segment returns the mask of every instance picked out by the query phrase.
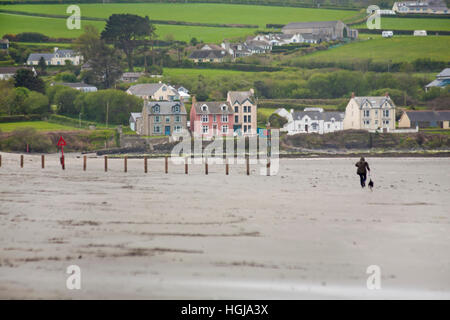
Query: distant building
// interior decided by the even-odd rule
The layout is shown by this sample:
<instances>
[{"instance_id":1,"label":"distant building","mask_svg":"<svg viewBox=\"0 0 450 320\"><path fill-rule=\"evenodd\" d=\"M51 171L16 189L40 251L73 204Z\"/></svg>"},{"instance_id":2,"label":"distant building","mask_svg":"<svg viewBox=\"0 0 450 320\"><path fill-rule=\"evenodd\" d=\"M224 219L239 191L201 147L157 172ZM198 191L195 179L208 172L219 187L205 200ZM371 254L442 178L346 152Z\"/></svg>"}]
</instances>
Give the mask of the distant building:
<instances>
[{"instance_id":1,"label":"distant building","mask_svg":"<svg viewBox=\"0 0 450 320\"><path fill-rule=\"evenodd\" d=\"M139 135L152 136L163 135L170 136L176 134L181 134L182 130L187 128L187 113L184 104L178 101L174 101L170 102L166 101L145 101L141 115L141 117L136 117L135 125L136 131Z\"/></svg>"},{"instance_id":2,"label":"distant building","mask_svg":"<svg viewBox=\"0 0 450 320\"><path fill-rule=\"evenodd\" d=\"M227 101L219 102L197 102L194 95L192 98L192 105L190 113L190 130L196 136L201 136L207 138L218 135L223 136L233 136L234 113L232 107Z\"/></svg>"},{"instance_id":3,"label":"distant building","mask_svg":"<svg viewBox=\"0 0 450 320\"><path fill-rule=\"evenodd\" d=\"M203 46L200 50L195 50L190 54L189 59L197 63L205 63L203 62L218 63L223 62L224 60L228 55L227 51L223 48L220 46L213 44L208 44Z\"/></svg>"},{"instance_id":4,"label":"distant building","mask_svg":"<svg viewBox=\"0 0 450 320\"><path fill-rule=\"evenodd\" d=\"M96 92L98 87L80 82L76 82L78 83L56 83L51 85L60 85L68 87L84 92Z\"/></svg>"},{"instance_id":5,"label":"distant building","mask_svg":"<svg viewBox=\"0 0 450 320\"><path fill-rule=\"evenodd\" d=\"M82 61L82 56L78 54L72 50L66 50L58 49L56 46L53 53L31 53L27 60L27 65L37 65L42 57L47 65L52 66L65 65L67 60L70 61L74 65L79 65Z\"/></svg>"},{"instance_id":6,"label":"distant building","mask_svg":"<svg viewBox=\"0 0 450 320\"><path fill-rule=\"evenodd\" d=\"M0 80L7 80L13 78L17 71L17 70L22 69L27 69L32 70L35 76L37 75L36 71L34 68L34 67L0 67Z\"/></svg>"},{"instance_id":7,"label":"distant building","mask_svg":"<svg viewBox=\"0 0 450 320\"><path fill-rule=\"evenodd\" d=\"M252 135L256 134L257 130L257 102L254 94L254 90L250 89L249 91L229 91L227 94L227 101L232 108L234 116L233 127L234 132L245 135Z\"/></svg>"},{"instance_id":8,"label":"distant building","mask_svg":"<svg viewBox=\"0 0 450 320\"><path fill-rule=\"evenodd\" d=\"M137 96L145 100L170 101L176 101L180 99L178 92L170 86L160 82L158 83L153 83L139 84L131 86L126 92L129 94Z\"/></svg>"},{"instance_id":9,"label":"distant building","mask_svg":"<svg viewBox=\"0 0 450 320\"><path fill-rule=\"evenodd\" d=\"M9 48L9 40L7 39L0 39L0 50L8 50Z\"/></svg>"},{"instance_id":10,"label":"distant building","mask_svg":"<svg viewBox=\"0 0 450 320\"><path fill-rule=\"evenodd\" d=\"M420 128L435 127L443 129L450 129L449 123L450 121L450 111L404 111L399 121L399 128Z\"/></svg>"},{"instance_id":11,"label":"distant building","mask_svg":"<svg viewBox=\"0 0 450 320\"><path fill-rule=\"evenodd\" d=\"M396 107L394 103L387 92L385 96L369 97L357 97L353 94L345 110L344 125L344 130L353 129L359 129L371 131L375 131L379 130L388 131L395 130L395 111Z\"/></svg>"},{"instance_id":12,"label":"distant building","mask_svg":"<svg viewBox=\"0 0 450 320\"><path fill-rule=\"evenodd\" d=\"M275 113L289 121L279 131L285 131L290 135L301 133L316 133L321 134L334 132L343 130L344 112L326 112L321 108L306 108L302 111L294 111L288 112L284 108L275 110Z\"/></svg>"},{"instance_id":13,"label":"distant building","mask_svg":"<svg viewBox=\"0 0 450 320\"><path fill-rule=\"evenodd\" d=\"M184 102L188 102L190 99L189 90L185 88L182 86L175 86L173 87L171 86L172 89L178 92L179 98L180 101Z\"/></svg>"},{"instance_id":14,"label":"distant building","mask_svg":"<svg viewBox=\"0 0 450 320\"><path fill-rule=\"evenodd\" d=\"M322 21L318 22L296 22L288 24L282 28L282 33L287 34L299 34L303 35L307 34L316 39L323 41L337 40L341 40L345 38L353 38L353 39L358 37L358 33L356 29L351 29L347 26L341 21Z\"/></svg>"},{"instance_id":15,"label":"distant building","mask_svg":"<svg viewBox=\"0 0 450 320\"><path fill-rule=\"evenodd\" d=\"M427 93L428 89L429 89L433 87L445 88L446 86L450 84L450 68L447 68L442 71L436 76L436 80L434 80L425 86L425 90Z\"/></svg>"},{"instance_id":16,"label":"distant building","mask_svg":"<svg viewBox=\"0 0 450 320\"><path fill-rule=\"evenodd\" d=\"M394 11L397 13L410 14L449 14L448 9L446 3L442 0L420 0L418 1L409 1L395 2L392 9Z\"/></svg>"},{"instance_id":17,"label":"distant building","mask_svg":"<svg viewBox=\"0 0 450 320\"><path fill-rule=\"evenodd\" d=\"M140 77L144 75L144 73L142 72L124 72L121 77L121 81L126 82L133 83L131 82L136 82Z\"/></svg>"},{"instance_id":18,"label":"distant building","mask_svg":"<svg viewBox=\"0 0 450 320\"><path fill-rule=\"evenodd\" d=\"M142 118L142 113L131 113L129 120L130 128L132 131L136 131L137 127L137 125L138 119Z\"/></svg>"}]
</instances>

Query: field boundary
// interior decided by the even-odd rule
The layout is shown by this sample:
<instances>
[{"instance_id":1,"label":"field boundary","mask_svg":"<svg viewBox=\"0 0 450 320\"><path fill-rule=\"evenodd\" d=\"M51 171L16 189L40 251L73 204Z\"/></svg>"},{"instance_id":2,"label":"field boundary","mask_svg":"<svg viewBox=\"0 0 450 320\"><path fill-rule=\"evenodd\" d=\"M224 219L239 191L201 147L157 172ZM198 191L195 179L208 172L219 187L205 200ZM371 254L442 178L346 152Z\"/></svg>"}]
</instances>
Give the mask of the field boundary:
<instances>
[{"instance_id":1,"label":"field boundary","mask_svg":"<svg viewBox=\"0 0 450 320\"><path fill-rule=\"evenodd\" d=\"M357 29L359 33L370 34L381 34L385 30L389 30L394 32L394 35L413 35L414 31L415 30L399 30L386 28L382 29L375 29L359 28ZM428 34L431 33L438 33L438 35L441 35L446 36L450 35L450 31L440 30L426 30L428 35L435 35L433 34Z\"/></svg>"},{"instance_id":2,"label":"field boundary","mask_svg":"<svg viewBox=\"0 0 450 320\"><path fill-rule=\"evenodd\" d=\"M150 19L150 22L154 24L165 25L170 25L193 26L207 27L224 28L247 28L252 29L259 28L259 25L239 24L218 24L210 23L190 22L170 20L158 20ZM48 18L61 19L67 19L71 15L64 15L48 14L19 11L0 9L0 13L28 16ZM105 22L108 20L105 18L91 17L83 16L79 19L86 21L101 21Z\"/></svg>"}]
</instances>

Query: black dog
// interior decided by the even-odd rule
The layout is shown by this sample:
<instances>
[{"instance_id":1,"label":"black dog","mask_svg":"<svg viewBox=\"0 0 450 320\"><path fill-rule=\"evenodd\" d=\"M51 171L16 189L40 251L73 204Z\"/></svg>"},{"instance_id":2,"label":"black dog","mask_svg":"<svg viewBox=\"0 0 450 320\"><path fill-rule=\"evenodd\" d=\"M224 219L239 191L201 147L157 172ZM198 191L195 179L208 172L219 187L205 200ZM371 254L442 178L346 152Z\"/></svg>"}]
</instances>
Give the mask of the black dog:
<instances>
[{"instance_id":1,"label":"black dog","mask_svg":"<svg viewBox=\"0 0 450 320\"><path fill-rule=\"evenodd\" d=\"M368 182L368 186L372 191L373 186L374 188L374 183L370 178L369 184Z\"/></svg>"}]
</instances>

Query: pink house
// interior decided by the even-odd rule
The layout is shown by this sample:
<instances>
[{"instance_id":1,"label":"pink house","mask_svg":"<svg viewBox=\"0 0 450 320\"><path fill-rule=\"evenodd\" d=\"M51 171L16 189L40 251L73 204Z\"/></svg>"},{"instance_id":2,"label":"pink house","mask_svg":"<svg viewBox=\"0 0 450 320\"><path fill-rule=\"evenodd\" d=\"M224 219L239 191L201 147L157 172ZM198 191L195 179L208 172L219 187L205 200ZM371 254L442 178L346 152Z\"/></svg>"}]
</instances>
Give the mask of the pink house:
<instances>
[{"instance_id":1,"label":"pink house","mask_svg":"<svg viewBox=\"0 0 450 320\"><path fill-rule=\"evenodd\" d=\"M215 135L224 136L233 136L234 114L233 109L229 103L225 101L223 102L196 102L195 95L192 98L192 106L190 112L190 129L196 136L211 137Z\"/></svg>"}]
</instances>

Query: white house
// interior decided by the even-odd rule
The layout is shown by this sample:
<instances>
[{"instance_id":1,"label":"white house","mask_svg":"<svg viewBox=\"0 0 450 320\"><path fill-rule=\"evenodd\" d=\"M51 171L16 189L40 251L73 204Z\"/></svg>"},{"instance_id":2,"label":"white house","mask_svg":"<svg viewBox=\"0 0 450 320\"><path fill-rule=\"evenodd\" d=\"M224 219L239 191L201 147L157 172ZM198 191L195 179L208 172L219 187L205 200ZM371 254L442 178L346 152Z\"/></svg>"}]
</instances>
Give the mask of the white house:
<instances>
[{"instance_id":1,"label":"white house","mask_svg":"<svg viewBox=\"0 0 450 320\"><path fill-rule=\"evenodd\" d=\"M137 96L145 100L171 101L176 101L181 99L177 91L172 87L163 83L159 82L160 83L150 83L133 85L126 91L128 94Z\"/></svg>"},{"instance_id":2,"label":"white house","mask_svg":"<svg viewBox=\"0 0 450 320\"><path fill-rule=\"evenodd\" d=\"M0 67L0 80L7 80L13 78L17 71L17 70L22 69L29 69L33 72L35 76L37 75L36 71L34 67Z\"/></svg>"},{"instance_id":3,"label":"white house","mask_svg":"<svg viewBox=\"0 0 450 320\"><path fill-rule=\"evenodd\" d=\"M130 127L130 128L132 131L136 131L137 127L136 124L139 118L142 118L142 113L131 113L131 115L129 119Z\"/></svg>"},{"instance_id":4,"label":"white house","mask_svg":"<svg viewBox=\"0 0 450 320\"><path fill-rule=\"evenodd\" d=\"M74 50L61 50L55 46L53 53L31 53L27 60L27 65L37 65L42 57L46 64L52 66L65 65L67 60L70 61L74 65L80 65L83 59L81 55L77 54Z\"/></svg>"},{"instance_id":5,"label":"white house","mask_svg":"<svg viewBox=\"0 0 450 320\"><path fill-rule=\"evenodd\" d=\"M279 130L287 132L290 135L301 133L316 133L321 134L334 132L343 130L344 112L326 112L321 108L305 108L304 111L296 112L292 110L289 112L283 108L277 110L274 112L288 120L288 122Z\"/></svg>"},{"instance_id":6,"label":"white house","mask_svg":"<svg viewBox=\"0 0 450 320\"><path fill-rule=\"evenodd\" d=\"M425 86L425 90L427 93L429 89L433 87L435 87L444 88L450 84L450 68L445 68L444 70L439 73L436 77L436 80L434 80Z\"/></svg>"}]
</instances>

